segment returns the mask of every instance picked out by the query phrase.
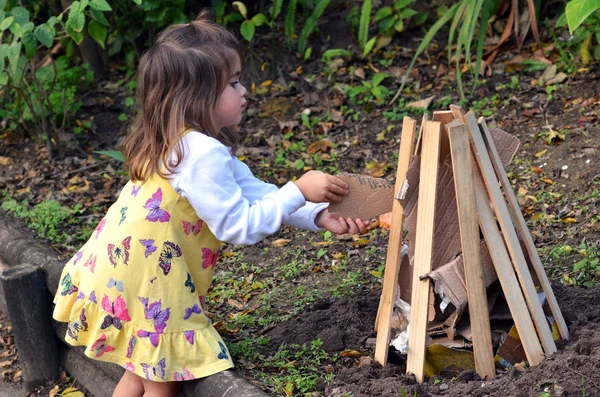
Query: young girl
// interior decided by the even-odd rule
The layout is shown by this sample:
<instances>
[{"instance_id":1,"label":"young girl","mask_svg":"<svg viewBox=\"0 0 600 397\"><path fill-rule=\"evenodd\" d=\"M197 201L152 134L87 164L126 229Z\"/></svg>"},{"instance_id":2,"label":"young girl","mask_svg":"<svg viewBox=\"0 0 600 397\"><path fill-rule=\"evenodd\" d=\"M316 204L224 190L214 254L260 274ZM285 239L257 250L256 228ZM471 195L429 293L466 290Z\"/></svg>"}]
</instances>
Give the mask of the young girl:
<instances>
[{"instance_id":1,"label":"young girl","mask_svg":"<svg viewBox=\"0 0 600 397\"><path fill-rule=\"evenodd\" d=\"M325 202L340 201L347 192L347 184L332 176L311 171L280 189L255 178L247 167L234 156L239 136L228 128L240 122L245 104L245 89L239 81L241 70L241 52L234 36L210 20L210 14L203 12L194 22L167 28L141 59L138 72L140 112L125 143L128 170L131 178L87 242L65 266L55 300L54 319L68 323L67 343L86 346L86 356L122 365L126 370L113 396L178 396L180 381L204 377L232 367L232 360L224 343L204 312L204 298L209 288L221 243L252 244L275 232L284 224L315 230L325 228L335 233L365 232L366 222L342 218L327 211Z\"/></svg>"}]
</instances>

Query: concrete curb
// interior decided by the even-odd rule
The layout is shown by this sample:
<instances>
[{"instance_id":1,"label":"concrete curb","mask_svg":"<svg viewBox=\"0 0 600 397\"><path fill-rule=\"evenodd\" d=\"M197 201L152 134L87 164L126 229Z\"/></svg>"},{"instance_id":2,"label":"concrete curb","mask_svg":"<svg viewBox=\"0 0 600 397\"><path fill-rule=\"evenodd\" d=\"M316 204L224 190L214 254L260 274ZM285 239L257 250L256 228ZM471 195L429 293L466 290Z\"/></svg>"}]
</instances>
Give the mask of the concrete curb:
<instances>
[{"instance_id":1,"label":"concrete curb","mask_svg":"<svg viewBox=\"0 0 600 397\"><path fill-rule=\"evenodd\" d=\"M64 265L57 254L33 238L30 231L20 222L8 216L5 212L0 210L0 266L13 267L25 263L42 267L46 278L46 288L53 297L56 292L61 272ZM62 365L77 380L96 397L111 397L114 389L124 370L119 366L90 359L85 356L81 347L75 348L64 344L64 336L66 332L66 324L54 322L55 331L59 339L59 352ZM251 384L234 370L228 370L202 379L184 382L182 396L189 397L224 397L228 396L261 397L268 397L269 395ZM4 292L0 287L0 311L7 313L5 302Z\"/></svg>"}]
</instances>

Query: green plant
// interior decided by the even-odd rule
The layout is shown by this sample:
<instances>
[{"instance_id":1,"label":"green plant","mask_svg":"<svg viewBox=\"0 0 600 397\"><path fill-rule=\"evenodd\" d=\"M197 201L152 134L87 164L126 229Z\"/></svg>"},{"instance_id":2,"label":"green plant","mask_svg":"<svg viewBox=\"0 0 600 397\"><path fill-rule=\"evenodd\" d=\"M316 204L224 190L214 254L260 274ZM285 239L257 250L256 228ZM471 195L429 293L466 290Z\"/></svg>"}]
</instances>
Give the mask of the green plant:
<instances>
[{"instance_id":1,"label":"green plant","mask_svg":"<svg viewBox=\"0 0 600 397\"><path fill-rule=\"evenodd\" d=\"M589 65L593 60L600 61L600 15L597 9L600 8L600 2L598 2L598 7L588 14L586 14L584 19L574 24L575 28L572 28L572 21L569 21L569 16L573 9L569 9L569 4L575 2L570 2L567 6L565 13L557 20L556 27L561 28L568 24L572 34L572 38L568 41L567 45L572 48L578 48L581 60L585 65ZM561 53L561 63L572 63L565 62L563 51ZM570 72L569 68L562 68ZM562 50L562 45L558 49ZM567 59L570 61L572 56ZM586 11L590 11L589 7Z\"/></svg>"},{"instance_id":2,"label":"green plant","mask_svg":"<svg viewBox=\"0 0 600 397\"><path fill-rule=\"evenodd\" d=\"M365 101L373 99L380 100L384 99L390 92L388 88L381 84L389 75L386 73L375 73L370 81L364 80L360 86L353 86L345 85L344 90L348 93L350 100L356 103L361 103Z\"/></svg>"},{"instance_id":3,"label":"green plant","mask_svg":"<svg viewBox=\"0 0 600 397\"><path fill-rule=\"evenodd\" d=\"M68 241L67 234L63 231L65 226L73 221L73 215L80 212L81 207L78 203L72 210L63 206L58 202L54 200L43 201L32 207L29 206L29 202L26 200L20 203L13 199L7 199L2 204L1 208L5 210L16 218L21 219L27 222L28 227L35 231L40 237L45 238L53 242L62 243Z\"/></svg>"},{"instance_id":4,"label":"green plant","mask_svg":"<svg viewBox=\"0 0 600 397\"><path fill-rule=\"evenodd\" d=\"M410 4L414 3L414 0L398 0L394 2L393 6L386 6L379 9L375 14L373 21L378 23L379 38L377 40L377 44L375 48L380 48L388 44L391 40L394 34L404 32L406 22L413 17L415 25L423 24L428 19L428 14L425 12L418 12L409 7Z\"/></svg>"},{"instance_id":5,"label":"green plant","mask_svg":"<svg viewBox=\"0 0 600 397\"><path fill-rule=\"evenodd\" d=\"M569 29L572 33L592 14L598 9L600 9L600 1L596 0L572 0L567 3L565 10L565 13L568 24Z\"/></svg>"},{"instance_id":6,"label":"green plant","mask_svg":"<svg viewBox=\"0 0 600 397\"><path fill-rule=\"evenodd\" d=\"M251 42L254 36L256 27L259 27L265 24L269 24L269 21L265 15L261 13L258 13L249 19L247 9L243 2L239 1L236 1L231 4L237 7L240 13L244 19L240 26L240 32L242 36L249 42ZM273 26L276 18L281 10L281 0L275 1L272 7L272 17L271 26Z\"/></svg>"},{"instance_id":7,"label":"green plant","mask_svg":"<svg viewBox=\"0 0 600 397\"><path fill-rule=\"evenodd\" d=\"M104 13L112 9L105 0L89 0L75 1L57 16L52 16L42 23L25 8L5 0L0 0L0 60L2 64L0 71L0 91L3 91L3 105L14 103L13 109L17 113L16 120L24 126L23 130L28 131L27 124L33 122L35 131L40 131L40 137L45 136L48 149L48 156L52 159L53 151L56 147L61 155L58 139L59 133L65 130L69 114L73 112L74 98L78 82L74 83L72 78L78 71L81 76L81 70L68 70L63 62L56 62L50 57L40 63L43 54L53 47L55 41L69 38L77 44L82 42L87 21L87 33L104 48L107 31L107 24Z\"/></svg>"},{"instance_id":8,"label":"green plant","mask_svg":"<svg viewBox=\"0 0 600 397\"><path fill-rule=\"evenodd\" d=\"M308 40L317 28L318 26L318 21L332 0L317 0L310 16L305 21L298 40L297 46L297 50L306 61L312 51L312 48L307 48ZM302 5L305 11L309 9L312 1L304 0L289 0L285 23L285 34L290 50L293 46L294 40L297 6L299 2Z\"/></svg>"},{"instance_id":9,"label":"green plant","mask_svg":"<svg viewBox=\"0 0 600 397\"><path fill-rule=\"evenodd\" d=\"M448 35L448 62L455 65L457 81L461 99L466 99L462 77L462 69L465 65L475 77L479 74L483 59L483 51L486 38L487 26L491 18L499 7L501 0L462 0L452 5L449 9L442 8L439 12L439 18L428 31L418 48L406 72L401 85L390 103L395 102L404 88L408 76L420 54L427 49L434 37L445 24L452 20ZM513 27L520 25L512 23L518 11L519 2L511 2L509 21L500 41L492 49L487 51L486 64L491 64L498 52L500 47L510 36L513 32ZM527 5L531 29L538 45L540 44L537 22L541 0L527 0ZM477 26L479 26L476 42L475 61L473 65L471 54ZM515 34L520 44L525 36L515 30Z\"/></svg>"}]
</instances>

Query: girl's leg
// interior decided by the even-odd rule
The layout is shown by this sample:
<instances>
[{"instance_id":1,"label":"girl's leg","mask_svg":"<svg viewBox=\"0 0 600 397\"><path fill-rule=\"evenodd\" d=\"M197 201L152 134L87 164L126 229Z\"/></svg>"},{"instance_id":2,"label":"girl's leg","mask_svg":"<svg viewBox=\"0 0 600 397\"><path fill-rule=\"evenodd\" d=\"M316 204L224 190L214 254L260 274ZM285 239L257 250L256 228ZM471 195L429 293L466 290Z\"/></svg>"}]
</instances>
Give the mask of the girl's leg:
<instances>
[{"instance_id":1,"label":"girl's leg","mask_svg":"<svg viewBox=\"0 0 600 397\"><path fill-rule=\"evenodd\" d=\"M144 393L144 386L142 382L142 378L129 371L126 370L124 374L118 384L113 393L113 397L143 397Z\"/></svg>"},{"instance_id":2,"label":"girl's leg","mask_svg":"<svg viewBox=\"0 0 600 397\"><path fill-rule=\"evenodd\" d=\"M155 382L140 378L142 380L145 392L144 391L143 397L179 397L182 382Z\"/></svg>"}]
</instances>

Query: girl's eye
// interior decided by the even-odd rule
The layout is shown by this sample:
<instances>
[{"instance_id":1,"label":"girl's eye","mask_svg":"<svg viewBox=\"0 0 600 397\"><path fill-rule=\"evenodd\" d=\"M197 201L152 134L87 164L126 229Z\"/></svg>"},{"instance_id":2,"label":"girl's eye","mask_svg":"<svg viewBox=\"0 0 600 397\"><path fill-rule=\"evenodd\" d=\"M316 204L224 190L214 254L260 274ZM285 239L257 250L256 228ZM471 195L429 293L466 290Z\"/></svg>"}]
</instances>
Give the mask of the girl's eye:
<instances>
[{"instance_id":1,"label":"girl's eye","mask_svg":"<svg viewBox=\"0 0 600 397\"><path fill-rule=\"evenodd\" d=\"M235 81L230 83L233 88L235 88L238 83L239 85L239 81Z\"/></svg>"}]
</instances>

